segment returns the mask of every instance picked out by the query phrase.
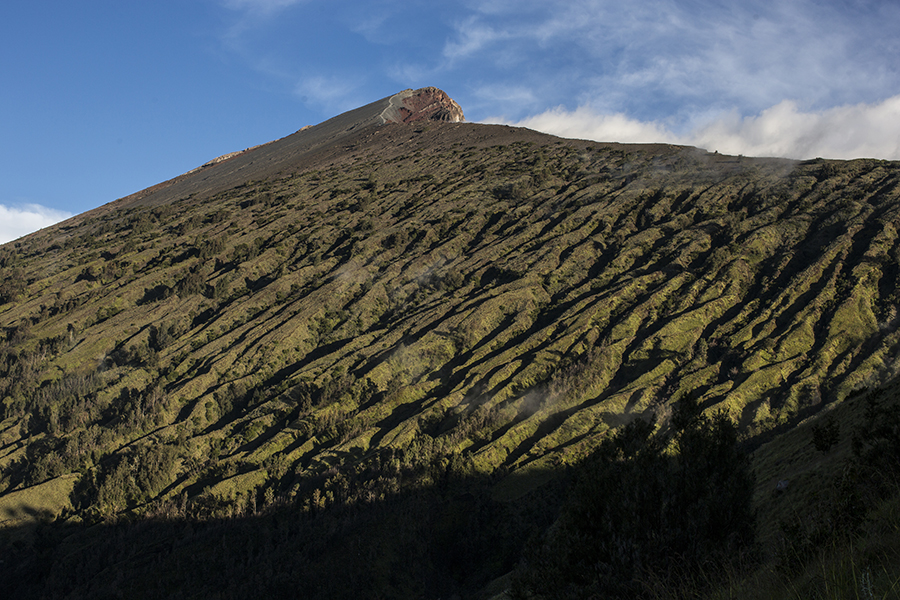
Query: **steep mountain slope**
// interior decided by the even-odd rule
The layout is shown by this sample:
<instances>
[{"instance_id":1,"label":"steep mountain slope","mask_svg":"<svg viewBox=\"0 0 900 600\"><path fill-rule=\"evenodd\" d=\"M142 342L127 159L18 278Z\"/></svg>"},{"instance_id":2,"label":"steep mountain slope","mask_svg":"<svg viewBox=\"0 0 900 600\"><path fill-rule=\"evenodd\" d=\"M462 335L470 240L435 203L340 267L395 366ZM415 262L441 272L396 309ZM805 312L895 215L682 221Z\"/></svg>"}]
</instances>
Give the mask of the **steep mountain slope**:
<instances>
[{"instance_id":1,"label":"steep mountain slope","mask_svg":"<svg viewBox=\"0 0 900 600\"><path fill-rule=\"evenodd\" d=\"M206 167L1 247L0 325L5 333L0 349L0 469L0 517L12 524L42 513L89 521L123 514L219 516L290 504L311 511L348 502L383 500L410 487L434 485L447 471L489 477L494 500L517 500L590 452L611 430L655 411L665 425L669 405L691 395L709 412L724 408L739 424L743 437L757 444L863 389L879 387L897 375L900 164L875 160L803 162L723 156L684 146L607 144L561 139L522 129L440 121L381 123L390 98Z\"/></svg>"},{"instance_id":2,"label":"steep mountain slope","mask_svg":"<svg viewBox=\"0 0 900 600\"><path fill-rule=\"evenodd\" d=\"M307 126L287 137L240 152L236 152L217 158L186 174L130 196L118 202L117 207L168 203L198 193L206 195L238 186L252 179L262 179L300 168L323 153L340 153L350 148L345 145L345 138L356 138L361 132L372 130L385 123L413 123L422 121L459 122L464 120L462 109L440 89L430 87L417 90L406 90L354 110L344 113L315 126Z\"/></svg>"}]
</instances>

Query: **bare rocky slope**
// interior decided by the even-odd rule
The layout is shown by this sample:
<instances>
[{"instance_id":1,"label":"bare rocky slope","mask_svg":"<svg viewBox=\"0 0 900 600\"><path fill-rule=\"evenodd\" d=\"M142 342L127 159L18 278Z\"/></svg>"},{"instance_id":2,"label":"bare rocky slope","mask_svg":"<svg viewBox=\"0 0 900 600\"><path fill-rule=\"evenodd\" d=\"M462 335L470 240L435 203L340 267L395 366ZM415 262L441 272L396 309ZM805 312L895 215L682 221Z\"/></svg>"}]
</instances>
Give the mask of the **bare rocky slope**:
<instances>
[{"instance_id":1,"label":"bare rocky slope","mask_svg":"<svg viewBox=\"0 0 900 600\"><path fill-rule=\"evenodd\" d=\"M413 489L432 489L450 472L483 479L483 510L506 510L552 489L555 478L623 424L655 413L664 427L673 404L691 396L710 414L722 409L738 423L743 441L761 457L757 496L767 498L784 473L814 481L806 450L775 456L772 443L818 413L892 382L897 372L900 164L881 160L799 161L723 156L694 148L565 140L523 129L463 123L461 109L438 89L398 94L117 201L0 248L0 400L0 518L11 528L42 518L95 524L123 518L207 521L289 509L309 515L353 504L386 502ZM518 539L497 564L471 582L458 574L443 590L477 587L515 565ZM439 525L450 531L470 500L454 497L454 513Z\"/></svg>"}]
</instances>

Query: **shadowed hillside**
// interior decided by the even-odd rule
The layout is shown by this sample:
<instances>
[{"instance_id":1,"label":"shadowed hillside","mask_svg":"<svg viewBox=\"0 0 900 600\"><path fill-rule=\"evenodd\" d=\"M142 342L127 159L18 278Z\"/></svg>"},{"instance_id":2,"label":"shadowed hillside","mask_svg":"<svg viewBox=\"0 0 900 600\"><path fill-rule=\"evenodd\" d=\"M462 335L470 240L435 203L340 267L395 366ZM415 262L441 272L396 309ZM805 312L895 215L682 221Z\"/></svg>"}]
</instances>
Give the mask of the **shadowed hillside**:
<instances>
[{"instance_id":1,"label":"shadowed hillside","mask_svg":"<svg viewBox=\"0 0 900 600\"><path fill-rule=\"evenodd\" d=\"M888 384L897 373L900 164L883 161L795 161L722 156L693 148L572 141L510 127L440 122L380 123L369 118L382 102L239 155L0 247L0 469L0 517L10 526L54 516L87 523L141 515L219 518L290 505L305 514L351 502L378 502L438 484L442 472L462 473L483 482L472 502L527 502L568 465L578 463L623 424L655 414L666 429L672 405L689 397L710 415L721 408L737 423L740 438L750 450L849 397ZM516 561L508 559L490 575L503 575ZM767 493L774 473L757 474Z\"/></svg>"}]
</instances>

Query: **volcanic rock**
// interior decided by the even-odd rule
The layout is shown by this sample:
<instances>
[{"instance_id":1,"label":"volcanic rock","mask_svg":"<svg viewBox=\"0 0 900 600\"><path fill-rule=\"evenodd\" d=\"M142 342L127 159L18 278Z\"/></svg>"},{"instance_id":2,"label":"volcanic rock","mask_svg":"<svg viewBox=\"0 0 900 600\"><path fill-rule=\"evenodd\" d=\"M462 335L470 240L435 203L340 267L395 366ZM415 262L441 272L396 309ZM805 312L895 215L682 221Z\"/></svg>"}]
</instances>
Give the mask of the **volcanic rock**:
<instances>
[{"instance_id":1,"label":"volcanic rock","mask_svg":"<svg viewBox=\"0 0 900 600\"><path fill-rule=\"evenodd\" d=\"M428 120L450 122L460 122L464 120L464 115L460 106L443 91L434 87L427 87L416 90L407 89L389 98L389 106L382 112L381 116L385 123L407 123Z\"/></svg>"}]
</instances>

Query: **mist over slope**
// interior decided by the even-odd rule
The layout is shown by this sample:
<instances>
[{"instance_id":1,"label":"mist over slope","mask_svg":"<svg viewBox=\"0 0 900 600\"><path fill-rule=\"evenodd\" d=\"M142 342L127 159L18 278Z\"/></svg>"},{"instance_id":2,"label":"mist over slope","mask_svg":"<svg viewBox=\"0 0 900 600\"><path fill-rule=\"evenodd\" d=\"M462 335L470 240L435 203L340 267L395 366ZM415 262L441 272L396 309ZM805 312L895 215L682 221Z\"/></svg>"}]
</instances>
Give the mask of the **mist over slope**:
<instances>
[{"instance_id":1,"label":"mist over slope","mask_svg":"<svg viewBox=\"0 0 900 600\"><path fill-rule=\"evenodd\" d=\"M708 412L727 411L751 447L860 391L889 383L897 373L900 163L872 160L802 162L725 156L683 146L606 144L561 139L524 129L453 122L380 123L386 99L278 141L258 147L0 247L0 400L0 507L8 526L42 515L94 522L115 517L174 515L205 519L292 505L308 513L362 498L380 502L411 487L435 485L448 471L487 478L491 502L515 501L539 490L565 466L578 462L621 425L656 413L665 428L672 405L689 396Z\"/></svg>"}]
</instances>

